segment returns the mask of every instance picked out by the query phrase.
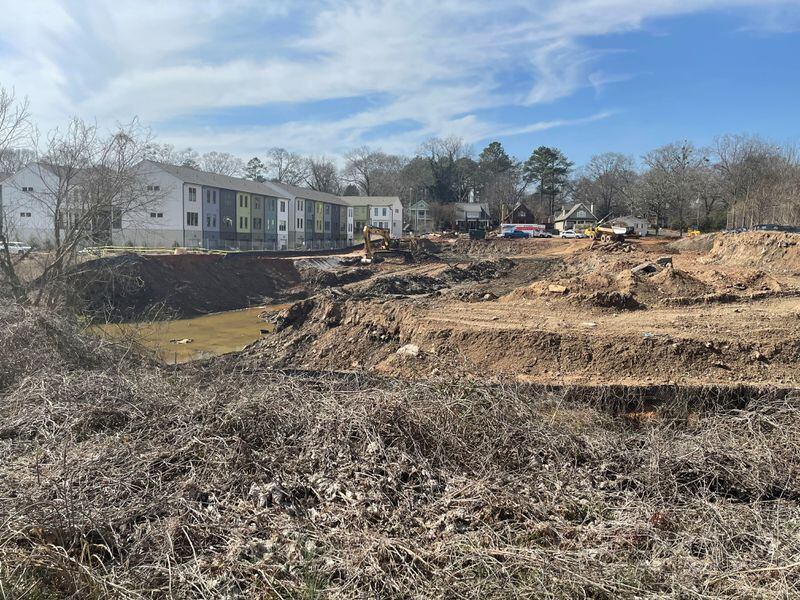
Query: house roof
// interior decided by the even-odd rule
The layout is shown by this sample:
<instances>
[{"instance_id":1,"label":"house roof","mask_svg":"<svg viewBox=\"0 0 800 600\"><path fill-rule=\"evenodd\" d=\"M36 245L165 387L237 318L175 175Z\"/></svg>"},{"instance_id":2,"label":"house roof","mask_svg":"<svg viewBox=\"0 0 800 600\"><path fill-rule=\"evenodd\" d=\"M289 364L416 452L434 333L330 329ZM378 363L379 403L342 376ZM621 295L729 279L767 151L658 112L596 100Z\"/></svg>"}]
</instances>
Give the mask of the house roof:
<instances>
[{"instance_id":1,"label":"house roof","mask_svg":"<svg viewBox=\"0 0 800 600\"><path fill-rule=\"evenodd\" d=\"M484 215L487 219L489 215L489 210L488 203L462 203L453 203L454 210L458 211L465 214L468 212L475 212L476 210L480 210L482 218Z\"/></svg>"},{"instance_id":2,"label":"house roof","mask_svg":"<svg viewBox=\"0 0 800 600\"><path fill-rule=\"evenodd\" d=\"M529 212L532 212L527 205L520 201L516 203L512 209L512 212L516 211L521 208L522 208Z\"/></svg>"},{"instance_id":3,"label":"house roof","mask_svg":"<svg viewBox=\"0 0 800 600\"><path fill-rule=\"evenodd\" d=\"M409 210L426 210L430 208L430 204L424 200L418 200L409 206Z\"/></svg>"},{"instance_id":4,"label":"house roof","mask_svg":"<svg viewBox=\"0 0 800 600\"><path fill-rule=\"evenodd\" d=\"M399 197L395 196L347 196L341 198L346 202L352 206L376 206L391 205L395 203L400 203Z\"/></svg>"},{"instance_id":5,"label":"house roof","mask_svg":"<svg viewBox=\"0 0 800 600\"><path fill-rule=\"evenodd\" d=\"M150 160L145 162L149 163L185 182L211 187L222 188L261 195L267 195L272 196L279 195L276 190L262 183L246 179L227 176L200 170L189 167L179 166Z\"/></svg>"},{"instance_id":6,"label":"house roof","mask_svg":"<svg viewBox=\"0 0 800 600\"><path fill-rule=\"evenodd\" d=\"M570 210L566 212L562 209L561 213L554 218L554 222L569 220L575 212L582 208L588 213L592 219L597 220L592 212L585 204L581 203L575 203Z\"/></svg>"},{"instance_id":7,"label":"house roof","mask_svg":"<svg viewBox=\"0 0 800 600\"><path fill-rule=\"evenodd\" d=\"M640 222L649 224L649 220L645 218L632 215L627 215L618 217L613 220L617 221L636 222Z\"/></svg>"}]
</instances>

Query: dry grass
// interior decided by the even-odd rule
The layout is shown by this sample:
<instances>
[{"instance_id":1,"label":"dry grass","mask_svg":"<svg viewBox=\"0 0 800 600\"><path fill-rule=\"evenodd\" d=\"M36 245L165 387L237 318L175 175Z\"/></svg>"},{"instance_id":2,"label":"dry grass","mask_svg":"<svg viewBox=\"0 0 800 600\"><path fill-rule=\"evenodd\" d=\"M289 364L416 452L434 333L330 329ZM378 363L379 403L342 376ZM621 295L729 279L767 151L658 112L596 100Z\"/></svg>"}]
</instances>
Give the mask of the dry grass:
<instances>
[{"instance_id":1,"label":"dry grass","mask_svg":"<svg viewBox=\"0 0 800 600\"><path fill-rule=\"evenodd\" d=\"M1 317L31 335L12 334L22 359L4 363L0 405L0 598L120 597L447 598L793 597L800 593L800 401L793 397L752 402L746 410L702 413L687 420L685 411L664 411L670 416L639 424L552 394L453 383L417 383L237 370L235 360L177 369L156 367L121 357L117 348L98 349L62 321L24 311ZM9 347L6 326L0 344Z\"/></svg>"}]
</instances>

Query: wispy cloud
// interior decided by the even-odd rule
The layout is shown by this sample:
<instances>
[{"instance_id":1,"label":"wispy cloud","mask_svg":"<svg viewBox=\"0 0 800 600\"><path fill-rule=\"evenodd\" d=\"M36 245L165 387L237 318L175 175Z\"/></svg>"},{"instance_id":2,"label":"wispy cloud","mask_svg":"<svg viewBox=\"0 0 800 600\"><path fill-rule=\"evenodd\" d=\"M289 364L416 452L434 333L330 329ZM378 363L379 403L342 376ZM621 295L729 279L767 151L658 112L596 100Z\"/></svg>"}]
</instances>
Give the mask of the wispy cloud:
<instances>
[{"instance_id":1,"label":"wispy cloud","mask_svg":"<svg viewBox=\"0 0 800 600\"><path fill-rule=\"evenodd\" d=\"M5 27L0 35L0 82L30 96L37 118L47 127L75 114L108 123L137 115L170 140L204 149L219 148L248 154L278 143L304 152L336 152L380 134L379 146L407 152L427 136L458 133L475 142L494 133L512 135L578 125L611 116L611 110L520 125L484 116L503 107L534 107L564 98L587 86L597 89L631 78L630 74L607 71L599 63L603 57L587 41L594 37L640 29L648 20L719 8L771 7L774 11L795 3L790 0L579 0L566 3L555 0L444 0L437 3L407 0L201 1L162 0L154 7L132 0L94 0L81 5L53 0L0 0L0 14L15 27ZM317 101L342 101L370 96L381 100L344 117L326 118L323 113L269 124L271 108L289 103L304 106ZM222 128L215 117L219 111L256 106L261 116ZM516 85L509 86L503 74L512 73ZM405 123L404 127L393 131L392 123Z\"/></svg>"}]
</instances>

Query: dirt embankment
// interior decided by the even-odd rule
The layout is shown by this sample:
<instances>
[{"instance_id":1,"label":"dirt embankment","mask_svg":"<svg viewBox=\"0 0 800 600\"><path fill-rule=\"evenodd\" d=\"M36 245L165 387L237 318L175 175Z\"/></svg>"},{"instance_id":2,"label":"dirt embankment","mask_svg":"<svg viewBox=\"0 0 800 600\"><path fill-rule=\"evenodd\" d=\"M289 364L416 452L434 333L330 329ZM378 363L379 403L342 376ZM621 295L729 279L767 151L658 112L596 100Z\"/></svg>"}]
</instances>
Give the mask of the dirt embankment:
<instances>
[{"instance_id":1,"label":"dirt embankment","mask_svg":"<svg viewBox=\"0 0 800 600\"><path fill-rule=\"evenodd\" d=\"M304 294L301 275L292 259L279 259L248 256L170 255L148 256L127 254L84 263L76 274L79 304L90 313L117 320L133 320L146 316L152 318L179 316L190 316L243 308L266 302L279 302L298 298Z\"/></svg>"},{"instance_id":2,"label":"dirt embankment","mask_svg":"<svg viewBox=\"0 0 800 600\"><path fill-rule=\"evenodd\" d=\"M243 361L313 369L365 369L414 378L455 371L544 383L727 383L757 382L791 385L800 384L796 365L800 358L800 280L782 268L742 266L718 256L694 252L665 254L666 244L659 241L643 241L617 247L545 239L537 257L530 240L524 240L513 260L463 260L476 275L464 279L448 277L444 266L407 269L305 301L281 315L280 332L249 349ZM750 256L763 256L760 235L739 238ZM476 252L477 258L495 253L491 240ZM469 253L479 242L460 242ZM496 265L493 273L482 273L482 265Z\"/></svg>"},{"instance_id":3,"label":"dirt embankment","mask_svg":"<svg viewBox=\"0 0 800 600\"><path fill-rule=\"evenodd\" d=\"M773 269L778 272L800 272L800 235L787 233L765 232L747 232L745 233L724 235L717 234L708 255L710 259L731 265L748 266Z\"/></svg>"}]
</instances>

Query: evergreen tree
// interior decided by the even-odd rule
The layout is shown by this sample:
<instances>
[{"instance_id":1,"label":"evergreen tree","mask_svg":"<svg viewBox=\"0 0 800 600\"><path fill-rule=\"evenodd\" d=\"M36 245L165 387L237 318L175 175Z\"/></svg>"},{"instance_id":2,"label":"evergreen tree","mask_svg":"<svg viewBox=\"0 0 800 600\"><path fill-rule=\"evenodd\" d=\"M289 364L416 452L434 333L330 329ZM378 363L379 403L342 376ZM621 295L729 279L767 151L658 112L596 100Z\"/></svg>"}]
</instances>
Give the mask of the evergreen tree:
<instances>
[{"instance_id":1,"label":"evergreen tree","mask_svg":"<svg viewBox=\"0 0 800 600\"><path fill-rule=\"evenodd\" d=\"M259 182L265 182L266 180L264 175L265 171L265 167L261 160L257 157L254 157L248 161L245 171L245 177L248 179Z\"/></svg>"},{"instance_id":2,"label":"evergreen tree","mask_svg":"<svg viewBox=\"0 0 800 600\"><path fill-rule=\"evenodd\" d=\"M526 184L535 183L537 191L540 195L540 199L543 204L547 201L548 215L553 216L555 199L564 189L573 165L559 149L543 146L539 146L523 165L523 173Z\"/></svg>"}]
</instances>

